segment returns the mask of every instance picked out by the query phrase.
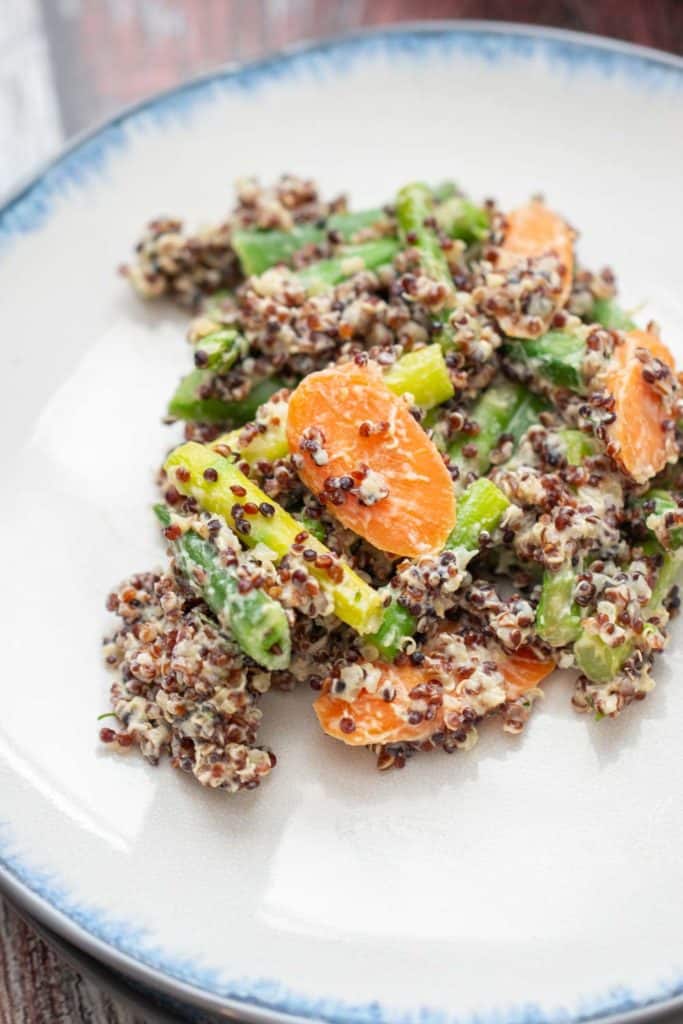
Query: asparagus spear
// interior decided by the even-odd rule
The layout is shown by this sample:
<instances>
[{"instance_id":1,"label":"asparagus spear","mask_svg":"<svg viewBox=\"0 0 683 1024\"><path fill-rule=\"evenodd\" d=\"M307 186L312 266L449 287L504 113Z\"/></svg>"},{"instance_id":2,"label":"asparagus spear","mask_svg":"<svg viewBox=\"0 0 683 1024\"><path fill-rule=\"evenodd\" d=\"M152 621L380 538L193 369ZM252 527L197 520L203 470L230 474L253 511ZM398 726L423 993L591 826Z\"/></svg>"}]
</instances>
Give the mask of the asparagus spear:
<instances>
[{"instance_id":1,"label":"asparagus spear","mask_svg":"<svg viewBox=\"0 0 683 1024\"><path fill-rule=\"evenodd\" d=\"M387 661L393 661L400 652L403 641L415 633L417 626L417 621L410 611L392 597L389 605L385 607L380 627L377 631L367 637L367 642L373 646L378 652L380 659ZM391 595L391 591L388 587L385 592L385 597Z\"/></svg>"},{"instance_id":2,"label":"asparagus spear","mask_svg":"<svg viewBox=\"0 0 683 1024\"><path fill-rule=\"evenodd\" d=\"M637 326L627 313L619 307L613 299L596 299L590 312L589 317L589 322L598 323L609 329L629 331L635 330Z\"/></svg>"},{"instance_id":3,"label":"asparagus spear","mask_svg":"<svg viewBox=\"0 0 683 1024\"><path fill-rule=\"evenodd\" d=\"M236 567L229 568L222 564L213 545L190 529L175 537L166 534L175 555L177 564L195 592L204 599L215 614L222 627L233 636L243 651L257 663L272 671L287 668L291 655L291 639L287 616L281 605L261 590L240 591ZM172 524L171 513L166 505L155 505L154 510L161 523L167 528Z\"/></svg>"},{"instance_id":4,"label":"asparagus spear","mask_svg":"<svg viewBox=\"0 0 683 1024\"><path fill-rule=\"evenodd\" d=\"M384 377L385 383L397 395L409 393L413 398L415 404L426 411L442 403L453 397L454 391L441 346L436 343L404 355L389 368Z\"/></svg>"},{"instance_id":5,"label":"asparagus spear","mask_svg":"<svg viewBox=\"0 0 683 1024\"><path fill-rule=\"evenodd\" d=\"M457 238L469 244L481 241L487 236L490 225L489 215L486 210L461 196L453 196L436 207L434 214L438 225L445 234L452 238Z\"/></svg>"},{"instance_id":6,"label":"asparagus spear","mask_svg":"<svg viewBox=\"0 0 683 1024\"><path fill-rule=\"evenodd\" d=\"M554 647L561 647L573 642L578 638L581 628L581 618L580 609L573 599L574 588L576 583L576 574L570 563L556 572L544 571L541 595L536 614L536 629L539 636Z\"/></svg>"},{"instance_id":7,"label":"asparagus spear","mask_svg":"<svg viewBox=\"0 0 683 1024\"><path fill-rule=\"evenodd\" d=\"M324 242L329 232L335 232L345 241L351 240L355 234L364 228L373 226L386 220L386 215L380 208L363 211L333 214L322 223L310 223L295 225L290 231L274 230L243 229L233 232L232 245L236 252L245 276L259 275L272 266L290 262L294 254L306 245Z\"/></svg>"},{"instance_id":8,"label":"asparagus spear","mask_svg":"<svg viewBox=\"0 0 683 1024\"><path fill-rule=\"evenodd\" d=\"M582 464L585 458L595 454L597 449L596 443L594 439L578 429L567 428L559 430L559 435L565 450L565 454L568 464L576 466Z\"/></svg>"},{"instance_id":9,"label":"asparagus spear","mask_svg":"<svg viewBox=\"0 0 683 1024\"><path fill-rule=\"evenodd\" d=\"M356 245L345 246L336 257L315 262L297 272L296 277L306 289L309 294L317 294L364 270L373 270L391 263L400 249L399 243L393 238L381 238Z\"/></svg>"},{"instance_id":10,"label":"asparagus spear","mask_svg":"<svg viewBox=\"0 0 683 1024\"><path fill-rule=\"evenodd\" d=\"M390 367L383 378L393 393L400 394L410 393L416 405L425 409L429 409L449 399L454 391L441 347L436 343L403 356ZM269 417L264 430L244 440L240 429L220 436L212 445L214 449L226 444L233 452L239 452L244 459L251 464L263 459L273 461L288 454L288 446L286 433L287 415L287 402L282 401Z\"/></svg>"},{"instance_id":11,"label":"asparagus spear","mask_svg":"<svg viewBox=\"0 0 683 1024\"><path fill-rule=\"evenodd\" d=\"M318 560L309 563L310 570L333 600L336 615L359 632L365 633L377 628L381 612L381 599L378 593L344 563L339 561L314 537L310 536L290 514L276 504L256 486L229 460L218 456L206 446L191 442L181 446L171 453L165 464L166 473L181 493L194 497L204 509L222 516L247 545L265 544L278 560L289 553L294 544L301 543L316 554Z\"/></svg>"},{"instance_id":12,"label":"asparagus spear","mask_svg":"<svg viewBox=\"0 0 683 1024\"><path fill-rule=\"evenodd\" d=\"M181 379L174 394L169 403L168 414L177 419L189 421L209 423L232 423L241 424L253 419L257 409L275 392L283 387L283 382L275 378L267 378L256 383L244 399L237 401L225 401L216 397L203 398L200 394L202 388L211 382L214 375L210 370L196 369Z\"/></svg>"},{"instance_id":13,"label":"asparagus spear","mask_svg":"<svg viewBox=\"0 0 683 1024\"><path fill-rule=\"evenodd\" d=\"M396 204L396 212L402 243L416 247L420 254L422 269L426 276L444 284L452 295L454 290L452 277L448 263L440 242L437 230L432 225L435 207L431 190L423 183L413 183L403 187L398 194Z\"/></svg>"},{"instance_id":14,"label":"asparagus spear","mask_svg":"<svg viewBox=\"0 0 683 1024\"><path fill-rule=\"evenodd\" d=\"M509 505L509 501L498 487L486 478L480 478L471 484L462 495L458 503L456 524L446 544L448 550L461 549L473 557L478 552L478 541L482 532L492 533L498 526L506 509ZM416 618L392 596L391 603L385 608L380 628L367 639L378 651L381 658L392 661L400 651L403 638L413 635L417 627ZM384 592L391 595L391 587Z\"/></svg>"},{"instance_id":15,"label":"asparagus spear","mask_svg":"<svg viewBox=\"0 0 683 1024\"><path fill-rule=\"evenodd\" d=\"M546 406L543 400L529 392L520 384L509 381L503 381L490 387L479 397L469 416L479 427L479 433L474 436L461 435L449 444L448 451L452 461L466 471L473 471L479 475L485 473L491 465L491 454L503 434L509 434L518 441L529 427L538 421L538 415Z\"/></svg>"},{"instance_id":16,"label":"asparagus spear","mask_svg":"<svg viewBox=\"0 0 683 1024\"><path fill-rule=\"evenodd\" d=\"M505 351L511 362L520 364L536 375L547 379L554 385L567 388L580 393L585 388L582 369L586 353L585 341L578 337L562 331L550 331L536 339L511 343L505 346Z\"/></svg>"},{"instance_id":17,"label":"asparagus spear","mask_svg":"<svg viewBox=\"0 0 683 1024\"><path fill-rule=\"evenodd\" d=\"M595 683L607 683L616 676L635 649L635 642L631 639L616 647L610 647L599 635L583 631L574 645L574 655L579 670ZM665 599L674 583L683 559L683 552L664 553L650 600L643 610L643 618L647 620L660 612Z\"/></svg>"},{"instance_id":18,"label":"asparagus spear","mask_svg":"<svg viewBox=\"0 0 683 1024\"><path fill-rule=\"evenodd\" d=\"M468 551L477 551L479 535L483 532L492 533L498 526L505 511L509 506L509 501L500 489L488 478L480 478L472 483L464 492L458 502L456 524L446 544L447 549L463 548Z\"/></svg>"},{"instance_id":19,"label":"asparagus spear","mask_svg":"<svg viewBox=\"0 0 683 1024\"><path fill-rule=\"evenodd\" d=\"M227 373L239 358L243 358L248 349L248 343L240 331L233 327L225 327L203 336L194 343L194 361L198 369L210 369L218 373Z\"/></svg>"},{"instance_id":20,"label":"asparagus spear","mask_svg":"<svg viewBox=\"0 0 683 1024\"><path fill-rule=\"evenodd\" d=\"M562 647L575 641L579 636L581 629L581 612L573 597L578 574L570 561L556 571L545 570L543 577L541 595L536 614L536 626L539 636L554 647ZM570 465L580 465L585 458L595 453L596 447L595 440L577 429L565 428L558 432L564 447L567 460Z\"/></svg>"},{"instance_id":21,"label":"asparagus spear","mask_svg":"<svg viewBox=\"0 0 683 1024\"><path fill-rule=\"evenodd\" d=\"M362 211L334 213L322 222L297 224L289 231L253 229L237 229L232 236L232 245L237 254L245 276L259 275L272 266L290 263L294 254L306 245L323 243L331 231L349 243L360 230L387 222L387 214L382 208L376 208ZM448 232L455 237L464 237L460 232L474 232L480 227L483 211L466 200L458 198L458 208L452 206L447 214ZM456 198L456 186L450 182L446 182L429 190L435 203L440 204Z\"/></svg>"}]
</instances>

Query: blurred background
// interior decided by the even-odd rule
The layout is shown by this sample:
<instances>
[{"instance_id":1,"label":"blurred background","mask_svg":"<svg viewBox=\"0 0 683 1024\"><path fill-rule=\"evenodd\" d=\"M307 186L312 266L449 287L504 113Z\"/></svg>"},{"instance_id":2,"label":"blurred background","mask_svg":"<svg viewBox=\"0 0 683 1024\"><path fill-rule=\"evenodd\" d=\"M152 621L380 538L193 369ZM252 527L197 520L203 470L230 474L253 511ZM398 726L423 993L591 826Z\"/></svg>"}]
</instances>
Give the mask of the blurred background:
<instances>
[{"instance_id":1,"label":"blurred background","mask_svg":"<svg viewBox=\"0 0 683 1024\"><path fill-rule=\"evenodd\" d=\"M217 65L254 59L291 43L403 20L450 18L487 18L549 25L612 36L683 54L683 0L0 0L0 197L69 138L99 122L124 105Z\"/></svg>"}]
</instances>

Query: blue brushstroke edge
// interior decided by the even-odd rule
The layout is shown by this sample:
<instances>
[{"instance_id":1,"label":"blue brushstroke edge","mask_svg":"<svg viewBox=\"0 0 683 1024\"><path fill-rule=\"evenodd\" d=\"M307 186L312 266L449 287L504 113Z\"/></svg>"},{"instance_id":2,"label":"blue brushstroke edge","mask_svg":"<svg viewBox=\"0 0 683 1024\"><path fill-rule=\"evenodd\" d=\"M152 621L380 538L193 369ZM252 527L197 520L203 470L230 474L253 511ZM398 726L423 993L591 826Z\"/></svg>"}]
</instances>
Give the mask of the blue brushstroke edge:
<instances>
[{"instance_id":1,"label":"blue brushstroke edge","mask_svg":"<svg viewBox=\"0 0 683 1024\"><path fill-rule=\"evenodd\" d=\"M360 62L381 56L400 57L421 61L437 56L474 58L493 64L507 60L527 60L539 56L545 58L552 73L570 75L591 71L606 79L625 78L648 90L672 89L678 92L683 85L683 61L635 47L602 45L570 36L535 34L533 30L512 32L481 28L437 27L429 27L377 32L319 44L296 52L282 54L239 69L222 69L134 106L70 147L0 209L0 243L14 236L36 231L46 223L58 198L69 198L105 172L115 154L124 150L132 134L191 117L196 108L226 93L250 93L281 80L302 77L319 80L347 73Z\"/></svg>"},{"instance_id":2,"label":"blue brushstroke edge","mask_svg":"<svg viewBox=\"0 0 683 1024\"><path fill-rule=\"evenodd\" d=\"M625 78L650 92L665 89L679 92L683 84L683 61L627 46L603 44L574 36L518 30L427 25L369 33L316 45L236 69L220 70L137 105L77 142L0 208L0 246L12 238L39 230L50 218L57 200L69 199L105 173L112 159L126 148L132 134L191 118L196 109L227 93L251 93L282 80L303 77L310 81L349 73L360 61L387 56L423 61L435 55L472 57L491 63L544 57L555 74L598 73L606 79ZM282 981L266 978L223 979L219 971L171 954L155 943L148 932L95 907L82 905L56 877L29 865L13 848L9 824L0 825L0 865L26 889L93 937L152 970L214 996L265 1010L340 1024L514 1024L574 1024L641 1009L683 996L683 968L673 970L669 977L645 991L622 986L580 999L573 1010L530 1003L487 1010L462 1017L430 1006L403 1011L374 1002L357 1004L290 991Z\"/></svg>"}]
</instances>

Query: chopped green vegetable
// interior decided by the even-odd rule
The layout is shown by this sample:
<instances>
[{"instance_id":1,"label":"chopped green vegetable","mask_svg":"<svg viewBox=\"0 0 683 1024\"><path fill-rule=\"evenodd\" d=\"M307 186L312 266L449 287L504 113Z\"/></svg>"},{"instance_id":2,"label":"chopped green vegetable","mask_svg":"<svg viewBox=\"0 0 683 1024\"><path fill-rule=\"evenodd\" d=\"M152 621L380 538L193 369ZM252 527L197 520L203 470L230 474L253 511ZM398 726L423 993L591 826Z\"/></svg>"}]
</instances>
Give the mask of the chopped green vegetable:
<instances>
[{"instance_id":1,"label":"chopped green vegetable","mask_svg":"<svg viewBox=\"0 0 683 1024\"><path fill-rule=\"evenodd\" d=\"M403 243L415 247L419 252L423 271L426 276L445 285L450 293L454 292L452 275L436 229L430 224L435 208L431 191L425 184L413 183L402 188L398 194L396 204L396 214Z\"/></svg>"},{"instance_id":2,"label":"chopped green vegetable","mask_svg":"<svg viewBox=\"0 0 683 1024\"><path fill-rule=\"evenodd\" d=\"M222 516L248 546L262 543L271 550L277 561L288 554L302 532L302 525L265 494L229 460L218 456L209 448L191 441L174 450L166 460L165 470L179 492L194 497L205 510ZM339 581L333 580L327 569L311 563L310 570L333 600L336 616L362 634L377 629L381 614L381 597L345 563L338 560L313 536L305 537L305 547L329 558L339 570ZM253 516L243 512L246 503L259 509ZM236 497L233 487L239 489Z\"/></svg>"},{"instance_id":3,"label":"chopped green vegetable","mask_svg":"<svg viewBox=\"0 0 683 1024\"><path fill-rule=\"evenodd\" d=\"M583 368L586 352L585 342L577 336L559 331L550 331L537 339L510 343L505 346L505 351L511 362L520 364L534 375L545 379L556 386L579 392L584 388Z\"/></svg>"},{"instance_id":4,"label":"chopped green vegetable","mask_svg":"<svg viewBox=\"0 0 683 1024\"><path fill-rule=\"evenodd\" d=\"M199 369L209 369L219 373L227 373L239 358L243 358L246 354L248 349L248 343L240 331L232 327L225 327L207 334L196 341L194 345L195 353L195 363Z\"/></svg>"},{"instance_id":5,"label":"chopped green vegetable","mask_svg":"<svg viewBox=\"0 0 683 1024\"><path fill-rule=\"evenodd\" d=\"M468 416L480 429L476 435L461 434L449 444L448 451L451 458L463 471L472 471L479 475L485 473L491 465L491 455L503 434L508 434L517 442L530 426L538 421L539 414L546 406L544 400L532 394L517 382L503 381L492 385L481 394Z\"/></svg>"},{"instance_id":6,"label":"chopped green vegetable","mask_svg":"<svg viewBox=\"0 0 683 1024\"><path fill-rule=\"evenodd\" d=\"M447 549L463 548L469 551L477 551L479 535L483 532L492 533L498 526L503 515L510 503L501 490L488 478L480 478L472 483L464 492L458 502L456 524L446 544Z\"/></svg>"},{"instance_id":7,"label":"chopped green vegetable","mask_svg":"<svg viewBox=\"0 0 683 1024\"><path fill-rule=\"evenodd\" d=\"M453 238L457 238L469 244L481 241L487 236L490 228L490 219L486 210L461 196L454 196L445 201L435 208L434 215L438 225L445 234Z\"/></svg>"},{"instance_id":8,"label":"chopped green vegetable","mask_svg":"<svg viewBox=\"0 0 683 1024\"><path fill-rule=\"evenodd\" d=\"M216 397L201 397L201 390L211 383L214 375L212 371L196 369L182 378L168 406L168 414L176 419L207 423L224 423L243 424L254 418L257 409L276 391L282 388L283 382L275 378L267 378L256 383L244 399L237 401L225 401Z\"/></svg>"},{"instance_id":9,"label":"chopped green vegetable","mask_svg":"<svg viewBox=\"0 0 683 1024\"><path fill-rule=\"evenodd\" d=\"M483 532L494 533L510 503L500 489L488 479L481 478L470 485L459 500L456 524L446 544L446 549L462 549L472 557L477 553L479 536ZM391 603L385 608L380 628L366 639L378 650L381 658L392 661L400 651L402 639L413 635L417 627L417 621L409 610L392 598ZM385 592L391 595L391 587Z\"/></svg>"},{"instance_id":10,"label":"chopped green vegetable","mask_svg":"<svg viewBox=\"0 0 683 1024\"><path fill-rule=\"evenodd\" d=\"M222 628L235 638L241 649L256 662L271 671L285 669L289 664L291 653L291 639L287 614L281 605L262 590L252 589L244 593L240 591L237 567L227 567L220 561L219 554L211 542L202 538L190 528L173 539L168 538L175 555L177 564L193 590L202 598L215 614ZM172 523L171 515L166 505L155 505L154 510L162 525L169 527Z\"/></svg>"},{"instance_id":11,"label":"chopped green vegetable","mask_svg":"<svg viewBox=\"0 0 683 1024\"><path fill-rule=\"evenodd\" d=\"M637 326L627 313L619 307L613 299L596 299L591 310L588 321L598 323L609 329L629 331L637 329Z\"/></svg>"},{"instance_id":12,"label":"chopped green vegetable","mask_svg":"<svg viewBox=\"0 0 683 1024\"><path fill-rule=\"evenodd\" d=\"M618 674L635 649L635 641L629 640L615 647L611 647L597 634L584 631L574 645L574 654L577 665L581 672L594 682L607 683ZM650 600L642 613L645 620L659 612L667 595L674 583L683 559L683 552L664 553Z\"/></svg>"},{"instance_id":13,"label":"chopped green vegetable","mask_svg":"<svg viewBox=\"0 0 683 1024\"><path fill-rule=\"evenodd\" d=\"M672 512L680 513L682 511L676 500L670 492L659 488L653 488L642 496L634 499L634 505L641 506L645 505L650 510L646 517L646 525L651 529L650 516L660 517ZM667 546L673 550L683 546L683 526L675 527L669 531L669 542Z\"/></svg>"},{"instance_id":14,"label":"chopped green vegetable","mask_svg":"<svg viewBox=\"0 0 683 1024\"><path fill-rule=\"evenodd\" d=\"M562 647L577 640L581 629L581 618L580 609L573 599L576 577L574 569L569 563L556 572L544 571L541 595L536 614L536 628L539 636L553 647Z\"/></svg>"},{"instance_id":15,"label":"chopped green vegetable","mask_svg":"<svg viewBox=\"0 0 683 1024\"><path fill-rule=\"evenodd\" d=\"M310 264L296 273L297 278L311 295L324 291L364 270L374 270L391 263L400 250L400 244L393 238L381 238L356 245L347 245L337 256Z\"/></svg>"},{"instance_id":16,"label":"chopped green vegetable","mask_svg":"<svg viewBox=\"0 0 683 1024\"><path fill-rule=\"evenodd\" d=\"M280 264L289 264L294 254L307 245L323 243L330 232L335 232L344 241L349 241L362 229L373 226L386 220L386 214L380 209L332 214L323 224L309 223L295 225L291 231L275 230L239 229L233 233L232 244L239 258L243 273L247 276L259 275L271 267Z\"/></svg>"},{"instance_id":17,"label":"chopped green vegetable","mask_svg":"<svg viewBox=\"0 0 683 1024\"><path fill-rule=\"evenodd\" d=\"M596 454L597 447L595 439L577 429L566 428L559 431L559 436L563 445L567 461L570 465L577 466L582 464L586 458Z\"/></svg>"},{"instance_id":18,"label":"chopped green vegetable","mask_svg":"<svg viewBox=\"0 0 683 1024\"><path fill-rule=\"evenodd\" d=\"M396 394L411 393L416 405L424 409L430 409L450 399L454 395L454 390L442 350L438 344L433 344L404 355L385 373L384 380L388 387Z\"/></svg>"}]
</instances>

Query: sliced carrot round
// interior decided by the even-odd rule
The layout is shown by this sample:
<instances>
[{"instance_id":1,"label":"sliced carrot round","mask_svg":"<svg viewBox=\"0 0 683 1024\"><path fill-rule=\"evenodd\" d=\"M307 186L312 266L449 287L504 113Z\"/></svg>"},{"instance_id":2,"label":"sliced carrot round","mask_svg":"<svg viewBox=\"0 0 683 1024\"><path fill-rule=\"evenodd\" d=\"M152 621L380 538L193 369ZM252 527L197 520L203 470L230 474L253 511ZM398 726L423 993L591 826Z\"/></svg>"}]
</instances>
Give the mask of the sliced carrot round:
<instances>
[{"instance_id":1,"label":"sliced carrot round","mask_svg":"<svg viewBox=\"0 0 683 1024\"><path fill-rule=\"evenodd\" d=\"M392 393L384 383L379 368L372 364L365 366L349 363L309 375L299 385L289 400L287 433L290 450L303 458L298 473L305 484L344 525L380 549L395 555L414 557L441 549L453 528L456 509L452 480L436 447L410 413L405 401Z\"/></svg>"},{"instance_id":2,"label":"sliced carrot round","mask_svg":"<svg viewBox=\"0 0 683 1024\"><path fill-rule=\"evenodd\" d=\"M672 456L677 455L674 436L667 436L663 428L663 421L668 415L664 398L643 376L643 365L635 354L637 348L645 348L655 357L673 369L674 365L673 356L656 333L634 330L626 334L624 343L616 347L605 383L614 398L615 421L608 427L608 436L618 447L616 458L622 469L638 483L645 483L663 469Z\"/></svg>"},{"instance_id":3,"label":"sliced carrot round","mask_svg":"<svg viewBox=\"0 0 683 1024\"><path fill-rule=\"evenodd\" d=\"M408 720L411 703L410 694L414 687L428 683L434 672L409 665L399 666L379 662L375 664L381 673L376 694L363 690L350 702L326 692L316 699L313 706L323 731L348 745L362 746L403 742L423 742L444 728L444 706L436 706L434 718L413 724ZM536 686L554 670L556 662L539 660L528 649L522 649L514 655L502 655L497 664L504 681L506 698L512 701ZM389 685L396 693L391 701L384 700L380 691Z\"/></svg>"},{"instance_id":4,"label":"sliced carrot round","mask_svg":"<svg viewBox=\"0 0 683 1024\"><path fill-rule=\"evenodd\" d=\"M509 699L515 699L521 696L526 692L533 689L555 669L555 662L551 660L540 660L528 649L522 648L513 655L507 655L499 662L498 667L505 681L506 692Z\"/></svg>"},{"instance_id":5,"label":"sliced carrot round","mask_svg":"<svg viewBox=\"0 0 683 1024\"><path fill-rule=\"evenodd\" d=\"M562 289L558 299L558 306L563 306L569 297L572 285L574 256L573 251L575 232L557 213L550 209L542 202L537 200L506 215L507 227L500 251L500 265L504 267L514 264L517 260L538 257L552 253L559 259L562 266Z\"/></svg>"},{"instance_id":6,"label":"sliced carrot round","mask_svg":"<svg viewBox=\"0 0 683 1024\"><path fill-rule=\"evenodd\" d=\"M377 663L381 676L377 693L372 694L363 689L350 703L327 692L316 699L313 706L323 731L348 745L361 746L402 742L421 742L443 728L443 708L437 708L435 718L415 725L408 721L409 694L414 687L427 681L429 676L417 667ZM395 691L394 700L386 701L381 695L381 689L388 685Z\"/></svg>"},{"instance_id":7,"label":"sliced carrot round","mask_svg":"<svg viewBox=\"0 0 683 1024\"><path fill-rule=\"evenodd\" d=\"M567 298L570 290L573 268L573 246L576 234L563 218L540 201L536 200L506 215L507 226L501 250L504 256L517 259L539 257L546 254L553 253L559 258L565 270Z\"/></svg>"}]
</instances>

